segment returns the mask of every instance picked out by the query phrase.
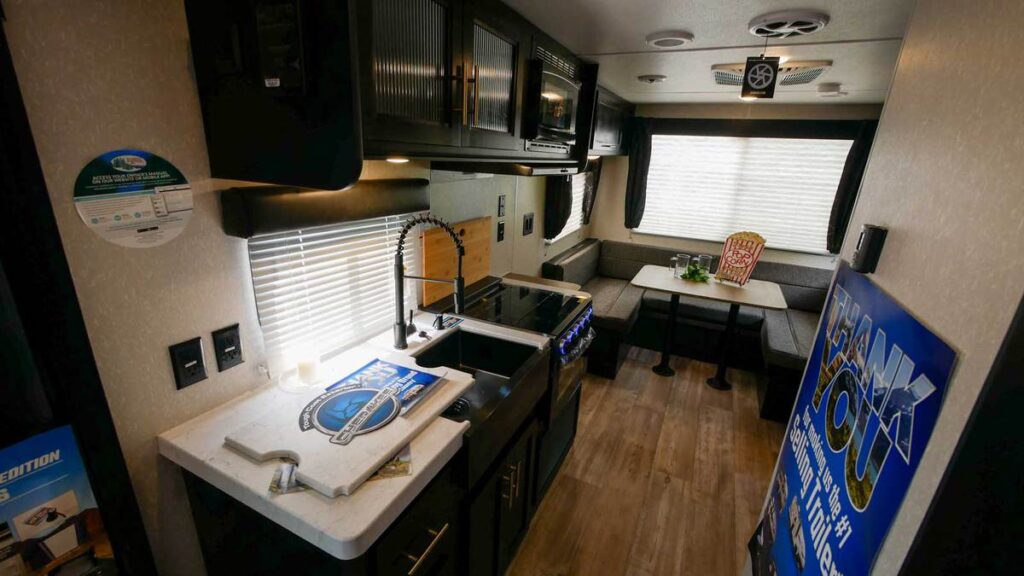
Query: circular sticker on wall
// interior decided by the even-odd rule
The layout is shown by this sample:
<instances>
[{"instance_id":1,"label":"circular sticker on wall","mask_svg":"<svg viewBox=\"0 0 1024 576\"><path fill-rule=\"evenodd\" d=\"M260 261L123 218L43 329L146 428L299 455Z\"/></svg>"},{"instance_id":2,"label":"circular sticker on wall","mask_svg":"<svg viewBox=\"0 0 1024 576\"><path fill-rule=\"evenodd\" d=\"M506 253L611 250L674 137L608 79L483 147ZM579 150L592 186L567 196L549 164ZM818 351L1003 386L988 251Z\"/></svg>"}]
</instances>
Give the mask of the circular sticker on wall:
<instances>
[{"instance_id":1,"label":"circular sticker on wall","mask_svg":"<svg viewBox=\"0 0 1024 576\"><path fill-rule=\"evenodd\" d=\"M159 156L145 151L124 149L109 152L94 159L83 168L75 182L74 200L77 211L85 224L104 239L120 246L142 248L161 245L178 236L187 225L193 210L192 190L186 179L176 167Z\"/></svg>"}]
</instances>

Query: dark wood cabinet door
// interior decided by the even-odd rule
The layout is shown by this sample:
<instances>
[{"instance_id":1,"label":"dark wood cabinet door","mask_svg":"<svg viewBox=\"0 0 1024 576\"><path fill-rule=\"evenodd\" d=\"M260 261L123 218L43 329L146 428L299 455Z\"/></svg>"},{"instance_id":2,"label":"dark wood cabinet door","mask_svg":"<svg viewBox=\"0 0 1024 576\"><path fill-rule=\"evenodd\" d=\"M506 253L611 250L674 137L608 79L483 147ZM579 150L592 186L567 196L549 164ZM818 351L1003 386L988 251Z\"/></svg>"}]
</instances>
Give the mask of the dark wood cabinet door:
<instances>
[{"instance_id":1,"label":"dark wood cabinet door","mask_svg":"<svg viewBox=\"0 0 1024 576\"><path fill-rule=\"evenodd\" d=\"M633 113L632 105L605 89L599 88L594 120L594 125L590 149L592 154L611 155L625 154L626 150L625 136L626 124Z\"/></svg>"},{"instance_id":2,"label":"dark wood cabinet door","mask_svg":"<svg viewBox=\"0 0 1024 576\"><path fill-rule=\"evenodd\" d=\"M462 145L468 147L517 150L522 148L519 131L522 89L525 60L524 47L525 27L519 16L495 0L477 0L466 3L463 8L463 65L466 75L466 86L464 91Z\"/></svg>"},{"instance_id":3,"label":"dark wood cabinet door","mask_svg":"<svg viewBox=\"0 0 1024 576\"><path fill-rule=\"evenodd\" d=\"M520 438L509 453L503 466L499 471L501 477L499 484L501 488L497 528L498 536L498 573L503 574L513 559L516 551L529 526L530 502L530 487L532 479L532 458L535 435L531 426Z\"/></svg>"},{"instance_id":4,"label":"dark wood cabinet door","mask_svg":"<svg viewBox=\"0 0 1024 576\"><path fill-rule=\"evenodd\" d=\"M375 545L377 559L377 573L381 576L435 576L456 574L458 562L458 521L457 502L461 496L451 479L450 467L443 470L388 530Z\"/></svg>"},{"instance_id":5,"label":"dark wood cabinet door","mask_svg":"<svg viewBox=\"0 0 1024 576\"><path fill-rule=\"evenodd\" d=\"M369 152L387 154L388 146L376 143L417 144L459 146L461 134L461 94L463 90L461 55L456 47L461 46L461 3L456 0L359 0L358 8L360 80L363 115L363 131Z\"/></svg>"}]
</instances>

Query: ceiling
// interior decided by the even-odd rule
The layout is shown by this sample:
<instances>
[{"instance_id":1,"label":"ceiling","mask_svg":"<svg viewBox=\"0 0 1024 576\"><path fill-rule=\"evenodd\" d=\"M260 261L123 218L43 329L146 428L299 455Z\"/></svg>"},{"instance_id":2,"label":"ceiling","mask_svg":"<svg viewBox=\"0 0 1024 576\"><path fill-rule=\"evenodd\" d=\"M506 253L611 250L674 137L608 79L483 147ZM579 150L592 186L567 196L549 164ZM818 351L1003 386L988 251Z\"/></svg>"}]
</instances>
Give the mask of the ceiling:
<instances>
[{"instance_id":1,"label":"ceiling","mask_svg":"<svg viewBox=\"0 0 1024 576\"><path fill-rule=\"evenodd\" d=\"M833 66L812 84L777 88L773 103L882 103L897 60L904 30L916 0L784 0L503 0L528 19L577 54L600 65L599 83L634 103L738 102L739 87L715 85L710 71L711 65L741 62L762 52L763 40L748 33L748 22L765 13L798 8L825 12L832 20L824 30L812 35L768 42L768 56L786 56L793 60L833 60ZM651 48L645 42L646 35L668 29L688 30L696 38L681 49L667 50ZM839 98L822 98L816 95L817 83L840 82L846 95ZM664 74L668 81L648 86L635 79L640 74Z\"/></svg>"}]
</instances>

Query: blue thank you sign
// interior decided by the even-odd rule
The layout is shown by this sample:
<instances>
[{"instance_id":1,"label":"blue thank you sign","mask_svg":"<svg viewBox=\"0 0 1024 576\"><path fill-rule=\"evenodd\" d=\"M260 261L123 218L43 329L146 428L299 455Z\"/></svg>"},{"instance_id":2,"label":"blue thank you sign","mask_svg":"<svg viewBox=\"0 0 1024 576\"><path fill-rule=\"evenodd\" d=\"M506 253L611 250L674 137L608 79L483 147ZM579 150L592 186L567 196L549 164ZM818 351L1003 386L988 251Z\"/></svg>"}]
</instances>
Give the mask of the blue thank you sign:
<instances>
[{"instance_id":1,"label":"blue thank you sign","mask_svg":"<svg viewBox=\"0 0 1024 576\"><path fill-rule=\"evenodd\" d=\"M845 262L841 264L832 287L787 430L765 510L749 546L755 576L782 574L867 575L905 494L934 427L955 360L954 351L866 277L851 270Z\"/></svg>"}]
</instances>

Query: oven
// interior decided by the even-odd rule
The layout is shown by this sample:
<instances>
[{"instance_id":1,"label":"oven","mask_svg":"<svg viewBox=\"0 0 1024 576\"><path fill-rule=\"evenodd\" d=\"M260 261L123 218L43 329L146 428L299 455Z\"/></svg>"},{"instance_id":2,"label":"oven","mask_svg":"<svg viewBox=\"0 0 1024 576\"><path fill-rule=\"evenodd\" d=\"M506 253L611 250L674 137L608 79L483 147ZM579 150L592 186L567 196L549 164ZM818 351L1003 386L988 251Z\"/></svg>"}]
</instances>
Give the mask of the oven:
<instances>
[{"instance_id":1,"label":"oven","mask_svg":"<svg viewBox=\"0 0 1024 576\"><path fill-rule=\"evenodd\" d=\"M591 326L593 311L589 302L584 311L557 337L552 340L551 396L547 409L547 427L538 442L536 468L535 505L542 500L575 440L583 378L586 371L585 353L596 335Z\"/></svg>"},{"instance_id":2,"label":"oven","mask_svg":"<svg viewBox=\"0 0 1024 576\"><path fill-rule=\"evenodd\" d=\"M572 397L580 388L586 369L585 352L593 341L595 334L591 324L593 317L593 308L589 305L557 336L552 339L551 400L547 416L548 424L552 423L566 406L570 403Z\"/></svg>"}]
</instances>

